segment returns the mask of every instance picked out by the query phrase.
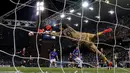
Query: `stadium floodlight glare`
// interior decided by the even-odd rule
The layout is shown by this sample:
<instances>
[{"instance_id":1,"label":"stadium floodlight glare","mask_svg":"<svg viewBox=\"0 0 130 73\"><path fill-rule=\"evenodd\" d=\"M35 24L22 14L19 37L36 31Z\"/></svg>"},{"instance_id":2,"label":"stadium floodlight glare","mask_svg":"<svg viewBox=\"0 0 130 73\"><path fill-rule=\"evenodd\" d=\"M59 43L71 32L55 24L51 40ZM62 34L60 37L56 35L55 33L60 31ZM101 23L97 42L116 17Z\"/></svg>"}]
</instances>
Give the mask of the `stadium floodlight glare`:
<instances>
[{"instance_id":1,"label":"stadium floodlight glare","mask_svg":"<svg viewBox=\"0 0 130 73\"><path fill-rule=\"evenodd\" d=\"M39 15L39 11L38 12L37 10L36 15Z\"/></svg>"},{"instance_id":2,"label":"stadium floodlight glare","mask_svg":"<svg viewBox=\"0 0 130 73\"><path fill-rule=\"evenodd\" d=\"M42 6L40 6L40 10L43 11L44 11L45 8Z\"/></svg>"},{"instance_id":3,"label":"stadium floodlight glare","mask_svg":"<svg viewBox=\"0 0 130 73\"><path fill-rule=\"evenodd\" d=\"M40 6L44 6L44 2L40 2Z\"/></svg>"},{"instance_id":4,"label":"stadium floodlight glare","mask_svg":"<svg viewBox=\"0 0 130 73\"><path fill-rule=\"evenodd\" d=\"M92 12L94 9L93 7L89 7L89 8Z\"/></svg>"},{"instance_id":5,"label":"stadium floodlight glare","mask_svg":"<svg viewBox=\"0 0 130 73\"><path fill-rule=\"evenodd\" d=\"M78 26L80 24L75 24L75 26Z\"/></svg>"},{"instance_id":6,"label":"stadium floodlight glare","mask_svg":"<svg viewBox=\"0 0 130 73\"><path fill-rule=\"evenodd\" d=\"M60 17L63 18L65 17L65 14L63 12Z\"/></svg>"},{"instance_id":7,"label":"stadium floodlight glare","mask_svg":"<svg viewBox=\"0 0 130 73\"><path fill-rule=\"evenodd\" d=\"M38 6L37 8L36 8L38 12L40 10Z\"/></svg>"},{"instance_id":8,"label":"stadium floodlight glare","mask_svg":"<svg viewBox=\"0 0 130 73\"><path fill-rule=\"evenodd\" d=\"M82 14L78 12L77 14L80 15Z\"/></svg>"},{"instance_id":9,"label":"stadium floodlight glare","mask_svg":"<svg viewBox=\"0 0 130 73\"><path fill-rule=\"evenodd\" d=\"M39 6L41 11L45 10L44 9L44 2L40 2L40 6Z\"/></svg>"},{"instance_id":10,"label":"stadium floodlight glare","mask_svg":"<svg viewBox=\"0 0 130 73\"><path fill-rule=\"evenodd\" d=\"M37 2L37 7L39 7L40 6L40 2Z\"/></svg>"},{"instance_id":11,"label":"stadium floodlight glare","mask_svg":"<svg viewBox=\"0 0 130 73\"><path fill-rule=\"evenodd\" d=\"M84 8L88 7L89 3L86 1L82 3L82 7Z\"/></svg>"},{"instance_id":12,"label":"stadium floodlight glare","mask_svg":"<svg viewBox=\"0 0 130 73\"><path fill-rule=\"evenodd\" d=\"M115 13L113 12L115 11L111 10L107 12L110 13L112 15Z\"/></svg>"},{"instance_id":13,"label":"stadium floodlight glare","mask_svg":"<svg viewBox=\"0 0 130 73\"><path fill-rule=\"evenodd\" d=\"M71 17L67 17L68 20L71 20Z\"/></svg>"},{"instance_id":14,"label":"stadium floodlight glare","mask_svg":"<svg viewBox=\"0 0 130 73\"><path fill-rule=\"evenodd\" d=\"M98 19L100 19L100 16L94 16Z\"/></svg>"},{"instance_id":15,"label":"stadium floodlight glare","mask_svg":"<svg viewBox=\"0 0 130 73\"><path fill-rule=\"evenodd\" d=\"M40 6L40 2L37 2L36 8L38 12L40 10L39 7Z\"/></svg>"},{"instance_id":16,"label":"stadium floodlight glare","mask_svg":"<svg viewBox=\"0 0 130 73\"><path fill-rule=\"evenodd\" d=\"M72 13L76 10L72 9L71 8L70 13Z\"/></svg>"},{"instance_id":17,"label":"stadium floodlight glare","mask_svg":"<svg viewBox=\"0 0 130 73\"><path fill-rule=\"evenodd\" d=\"M105 0L105 1L108 5L110 2L109 0Z\"/></svg>"},{"instance_id":18,"label":"stadium floodlight glare","mask_svg":"<svg viewBox=\"0 0 130 73\"><path fill-rule=\"evenodd\" d=\"M37 10L36 15L40 15L39 14L40 11L44 11L45 7L44 9L44 2L37 2L37 5L36 6Z\"/></svg>"},{"instance_id":19,"label":"stadium floodlight glare","mask_svg":"<svg viewBox=\"0 0 130 73\"><path fill-rule=\"evenodd\" d=\"M84 20L85 23L88 23L88 20Z\"/></svg>"}]
</instances>

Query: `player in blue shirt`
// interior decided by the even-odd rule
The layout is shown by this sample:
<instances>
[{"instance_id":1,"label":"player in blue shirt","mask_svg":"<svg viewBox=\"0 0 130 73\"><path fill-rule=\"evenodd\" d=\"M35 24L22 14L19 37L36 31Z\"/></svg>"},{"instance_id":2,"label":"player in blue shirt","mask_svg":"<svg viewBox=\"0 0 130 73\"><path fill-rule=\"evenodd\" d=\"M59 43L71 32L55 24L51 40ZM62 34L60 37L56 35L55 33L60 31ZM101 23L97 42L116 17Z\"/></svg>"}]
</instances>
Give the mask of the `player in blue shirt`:
<instances>
[{"instance_id":1,"label":"player in blue shirt","mask_svg":"<svg viewBox=\"0 0 130 73\"><path fill-rule=\"evenodd\" d=\"M78 63L78 67L81 68L82 68L82 64L83 62L80 57L80 51L78 47L77 46L75 50L74 48L73 55L73 57L74 61Z\"/></svg>"},{"instance_id":2,"label":"player in blue shirt","mask_svg":"<svg viewBox=\"0 0 130 73\"><path fill-rule=\"evenodd\" d=\"M58 53L57 53L55 48L52 52L51 51L49 55L50 61L50 66L51 68L53 64L55 68L56 67L57 67L56 61L56 57L58 61Z\"/></svg>"}]
</instances>

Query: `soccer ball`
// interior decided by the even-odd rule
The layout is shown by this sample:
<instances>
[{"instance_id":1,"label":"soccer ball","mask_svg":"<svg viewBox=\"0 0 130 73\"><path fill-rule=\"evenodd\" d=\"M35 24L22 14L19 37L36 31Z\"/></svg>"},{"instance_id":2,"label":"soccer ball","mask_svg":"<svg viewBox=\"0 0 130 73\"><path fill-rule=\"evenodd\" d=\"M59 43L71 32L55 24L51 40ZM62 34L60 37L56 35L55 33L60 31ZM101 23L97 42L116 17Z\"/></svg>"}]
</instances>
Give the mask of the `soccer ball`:
<instances>
[{"instance_id":1,"label":"soccer ball","mask_svg":"<svg viewBox=\"0 0 130 73\"><path fill-rule=\"evenodd\" d=\"M33 36L34 35L34 31L33 33L32 31L28 33L29 36Z\"/></svg>"}]
</instances>

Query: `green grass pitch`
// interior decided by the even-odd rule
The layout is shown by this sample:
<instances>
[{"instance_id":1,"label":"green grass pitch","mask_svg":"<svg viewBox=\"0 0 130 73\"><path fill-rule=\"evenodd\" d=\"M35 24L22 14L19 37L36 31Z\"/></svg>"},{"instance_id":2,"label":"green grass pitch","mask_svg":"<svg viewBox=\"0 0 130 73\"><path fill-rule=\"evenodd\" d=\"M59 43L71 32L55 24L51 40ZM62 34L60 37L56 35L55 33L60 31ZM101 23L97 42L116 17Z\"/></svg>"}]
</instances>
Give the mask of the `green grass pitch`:
<instances>
[{"instance_id":1,"label":"green grass pitch","mask_svg":"<svg viewBox=\"0 0 130 73\"><path fill-rule=\"evenodd\" d=\"M64 73L65 72L66 73L130 73L130 68L121 68L123 69L119 68L115 68L115 72L114 71L114 69L109 70L106 68L98 68L98 72L97 72L97 68L83 68L82 70L77 68L63 68L64 70L64 72L61 71L63 70L60 68L40 68L42 69L44 73ZM20 72L21 73L41 73L39 68L37 67L24 67L26 68L22 67L17 67L17 68ZM15 73L16 72L14 68L15 67L0 67L0 73Z\"/></svg>"}]
</instances>

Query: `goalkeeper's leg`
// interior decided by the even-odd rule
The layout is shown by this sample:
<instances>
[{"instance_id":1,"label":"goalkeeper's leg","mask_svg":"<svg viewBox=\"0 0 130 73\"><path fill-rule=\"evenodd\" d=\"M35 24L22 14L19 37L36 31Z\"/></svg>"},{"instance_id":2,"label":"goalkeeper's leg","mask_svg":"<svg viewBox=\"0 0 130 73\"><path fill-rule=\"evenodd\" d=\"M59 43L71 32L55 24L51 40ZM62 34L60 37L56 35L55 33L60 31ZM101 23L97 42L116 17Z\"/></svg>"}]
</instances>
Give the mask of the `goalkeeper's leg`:
<instances>
[{"instance_id":1,"label":"goalkeeper's leg","mask_svg":"<svg viewBox=\"0 0 130 73\"><path fill-rule=\"evenodd\" d=\"M90 48L93 52L97 52L103 59L103 60L108 62L108 60L105 55L98 50L94 43L90 42L90 45L89 43Z\"/></svg>"}]
</instances>

